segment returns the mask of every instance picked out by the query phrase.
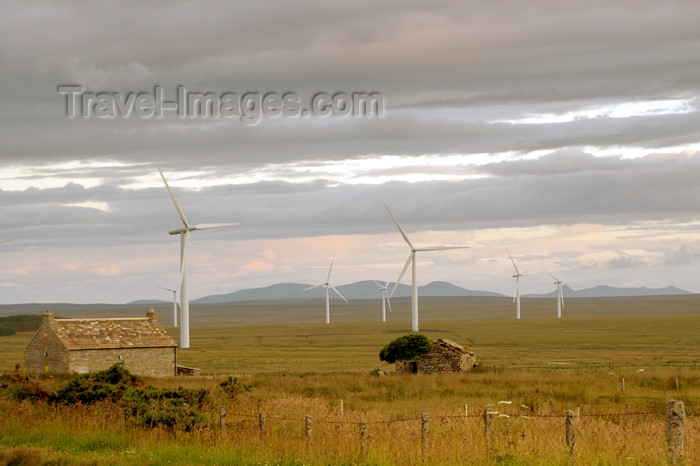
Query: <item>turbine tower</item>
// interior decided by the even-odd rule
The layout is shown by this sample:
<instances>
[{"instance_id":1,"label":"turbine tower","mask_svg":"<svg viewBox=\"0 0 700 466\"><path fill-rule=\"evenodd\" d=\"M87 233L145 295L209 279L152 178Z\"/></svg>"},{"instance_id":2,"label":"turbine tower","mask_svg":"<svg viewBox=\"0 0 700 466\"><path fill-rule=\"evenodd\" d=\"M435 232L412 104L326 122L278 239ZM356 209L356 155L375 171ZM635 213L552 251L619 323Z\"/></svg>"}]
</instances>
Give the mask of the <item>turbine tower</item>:
<instances>
[{"instance_id":1,"label":"turbine tower","mask_svg":"<svg viewBox=\"0 0 700 466\"><path fill-rule=\"evenodd\" d=\"M180 274L178 283L180 311L180 348L189 348L189 302L187 296L187 281L186 264L189 236L192 231L216 228L238 225L235 223L205 224L194 225L190 225L175 198L164 176L162 171L158 168L176 210L183 224L183 227L168 231L170 235L180 235Z\"/></svg>"},{"instance_id":2,"label":"turbine tower","mask_svg":"<svg viewBox=\"0 0 700 466\"><path fill-rule=\"evenodd\" d=\"M405 241L411 249L411 251L403 269L399 276L393 289L389 296L392 297L410 264L412 265L412 332L419 332L418 311L418 297L417 284L416 263L415 258L416 252L434 251L443 250L460 249L469 248L466 246L444 247L415 248L408 238L406 234L386 204L384 204L386 209L394 222Z\"/></svg>"},{"instance_id":3,"label":"turbine tower","mask_svg":"<svg viewBox=\"0 0 700 466\"><path fill-rule=\"evenodd\" d=\"M178 326L177 319L177 289L172 289L164 287L158 286L156 286L156 287L166 291L169 291L173 293L173 326L176 327Z\"/></svg>"},{"instance_id":4,"label":"turbine tower","mask_svg":"<svg viewBox=\"0 0 700 466\"><path fill-rule=\"evenodd\" d=\"M552 274L548 272L551 277L555 280L554 284L557 285L557 318L561 318L561 311L564 306L562 286L562 282L558 279Z\"/></svg>"},{"instance_id":5,"label":"turbine tower","mask_svg":"<svg viewBox=\"0 0 700 466\"><path fill-rule=\"evenodd\" d=\"M387 292L389 281L384 286L374 280L374 282L379 288L382 292L382 322L386 322L386 307L388 306L390 312L391 310L390 301Z\"/></svg>"},{"instance_id":6,"label":"turbine tower","mask_svg":"<svg viewBox=\"0 0 700 466\"><path fill-rule=\"evenodd\" d=\"M332 288L346 303L348 302L337 289L330 284L330 277L333 264L334 258L332 258L328 273L326 282L321 284L309 287L302 290L303 291L321 287L326 287L326 308L325 323L329 325L330 321L329 288Z\"/></svg>"},{"instance_id":7,"label":"turbine tower","mask_svg":"<svg viewBox=\"0 0 700 466\"><path fill-rule=\"evenodd\" d=\"M516 319L520 319L520 303L519 282L519 278L524 275L519 272L515 263L511 255L509 254L510 259L514 267L515 273L511 276L516 279L516 291L514 299L514 303L516 303Z\"/></svg>"}]
</instances>

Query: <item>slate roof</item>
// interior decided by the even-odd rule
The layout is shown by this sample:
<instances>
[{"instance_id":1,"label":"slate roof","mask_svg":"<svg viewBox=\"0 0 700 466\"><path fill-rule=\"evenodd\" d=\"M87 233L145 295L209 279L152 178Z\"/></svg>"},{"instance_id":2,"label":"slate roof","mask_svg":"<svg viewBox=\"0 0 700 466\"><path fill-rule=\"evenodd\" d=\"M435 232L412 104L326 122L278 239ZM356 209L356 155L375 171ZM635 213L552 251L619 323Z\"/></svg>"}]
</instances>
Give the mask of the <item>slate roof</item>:
<instances>
[{"instance_id":1,"label":"slate roof","mask_svg":"<svg viewBox=\"0 0 700 466\"><path fill-rule=\"evenodd\" d=\"M48 326L58 337L61 342L66 345L68 350L136 348L176 347L174 340L169 336L158 322L146 317L142 318L56 319Z\"/></svg>"}]
</instances>

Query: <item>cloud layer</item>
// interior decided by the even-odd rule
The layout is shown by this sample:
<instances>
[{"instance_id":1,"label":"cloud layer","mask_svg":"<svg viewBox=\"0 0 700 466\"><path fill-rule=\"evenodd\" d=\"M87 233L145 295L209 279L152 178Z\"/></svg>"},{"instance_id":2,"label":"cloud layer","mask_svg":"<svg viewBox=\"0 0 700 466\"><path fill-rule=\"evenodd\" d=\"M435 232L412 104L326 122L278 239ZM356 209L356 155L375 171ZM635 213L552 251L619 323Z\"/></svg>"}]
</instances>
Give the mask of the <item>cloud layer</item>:
<instances>
[{"instance_id":1,"label":"cloud layer","mask_svg":"<svg viewBox=\"0 0 700 466\"><path fill-rule=\"evenodd\" d=\"M119 2L88 8L79 2L43 3L5 2L0 23L0 133L2 140L0 164L0 236L15 239L0 246L5 269L0 276L0 301L126 301L155 295L152 285L172 286L177 274L177 241L165 232L180 223L155 168L159 163L191 223L240 222L230 230L202 232L193 244L194 296L286 281L316 282L331 255L339 255L339 283L372 278L394 280L407 253L382 204L387 203L406 229L427 243L471 244L469 253L427 255L420 283L439 278L472 288L510 291L508 248L534 272L546 267L570 275L574 289L598 284L663 286L671 284L696 291L698 255L700 83L700 30L695 26L700 7L693 2L529 2L292 2L211 2L205 9L186 2ZM100 118L68 117L59 85L77 85L92 93L151 93L159 85L170 100L181 85L193 91L222 93L297 93L306 107L317 92L378 92L384 99L383 117L265 117L252 126L233 118L128 117ZM531 278L534 293L549 288L546 273Z\"/></svg>"}]
</instances>

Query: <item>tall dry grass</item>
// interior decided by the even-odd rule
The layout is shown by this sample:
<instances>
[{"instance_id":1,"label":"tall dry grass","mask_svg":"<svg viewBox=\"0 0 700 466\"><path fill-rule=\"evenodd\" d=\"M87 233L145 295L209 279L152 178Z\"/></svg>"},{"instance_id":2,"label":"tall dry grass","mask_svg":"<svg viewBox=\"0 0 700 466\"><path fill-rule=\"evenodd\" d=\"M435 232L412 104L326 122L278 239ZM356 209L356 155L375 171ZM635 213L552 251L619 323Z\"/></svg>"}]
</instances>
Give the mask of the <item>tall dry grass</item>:
<instances>
[{"instance_id":1,"label":"tall dry grass","mask_svg":"<svg viewBox=\"0 0 700 466\"><path fill-rule=\"evenodd\" d=\"M434 376L377 376L361 374L259 374L242 378L253 388L232 398L218 387L223 378L205 378L154 380L150 382L163 387L209 388L210 402L205 409L209 426L191 431L136 428L117 407L107 403L91 406L57 406L46 403L0 399L0 461L24 464L381 464L569 464L568 451L565 442L564 410L580 408L581 416L576 419L576 449L574 458L578 464L663 464L665 460L665 400L674 398L686 401L686 463L700 465L700 424L696 416L700 400L700 372L689 370L626 374L626 392L622 394L618 375L545 371L516 371ZM498 412L490 448L485 443L483 409ZM430 414L428 451L423 451L421 443L421 415L424 411ZM361 456L360 422L367 422L367 455ZM226 433L219 430L219 407L226 408ZM305 416L312 417L312 437L306 437ZM64 381L43 379L46 389L53 389ZM265 433L259 429L258 412L266 414ZM678 376L680 389L674 388Z\"/></svg>"}]
</instances>

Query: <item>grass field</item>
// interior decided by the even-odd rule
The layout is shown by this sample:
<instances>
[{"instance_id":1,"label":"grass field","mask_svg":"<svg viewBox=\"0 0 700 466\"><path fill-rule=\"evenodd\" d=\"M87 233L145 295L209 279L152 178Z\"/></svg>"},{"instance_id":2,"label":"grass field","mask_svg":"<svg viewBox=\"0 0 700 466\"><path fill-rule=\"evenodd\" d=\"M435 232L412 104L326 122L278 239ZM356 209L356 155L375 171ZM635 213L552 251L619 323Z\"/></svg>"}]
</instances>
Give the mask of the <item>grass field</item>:
<instances>
[{"instance_id":1,"label":"grass field","mask_svg":"<svg viewBox=\"0 0 700 466\"><path fill-rule=\"evenodd\" d=\"M372 369L394 370L377 358L382 345L409 331L408 302L396 301L389 323L378 322L378 301L332 306L332 324L313 323L323 318L323 302L291 302L282 310L276 302L192 308L191 349L177 351L180 364L202 368L202 378L150 380L156 386L207 388L213 396L207 411L211 428L188 432L135 429L107 407L57 409L35 403L0 400L2 413L12 413L0 419L0 462L70 464L400 464L568 464L564 435L564 410L578 408L576 461L580 464L663 464L665 448L664 402L673 398L686 402L686 464L700 464L700 369L700 300L698 296L568 300L564 319L553 318L552 300L523 300L523 319L516 322L511 299L446 298L421 300L421 331L432 338L449 338L472 349L483 366L479 373L433 376L371 376ZM0 373L11 373L31 335L26 333L0 338ZM236 400L226 398L217 385L231 373L253 387ZM510 417L497 419L491 449L485 447L482 413L488 407ZM430 413L430 451L422 453L420 441L420 413ZM368 451L361 457L358 423L368 421ZM225 436L218 432L219 406L227 407L229 425ZM257 425L257 412L268 413L267 432L262 436ZM313 417L313 441L304 435L304 417ZM49 387L65 382L59 377L39 381ZM169 308L159 309L162 323L169 323ZM177 329L167 329L177 341ZM464 418L466 404L470 417Z\"/></svg>"}]
</instances>

